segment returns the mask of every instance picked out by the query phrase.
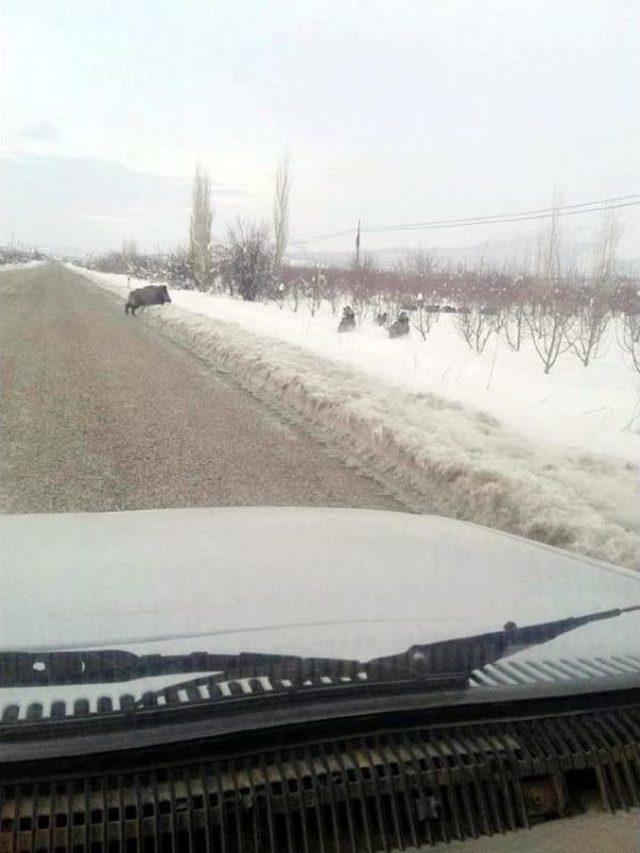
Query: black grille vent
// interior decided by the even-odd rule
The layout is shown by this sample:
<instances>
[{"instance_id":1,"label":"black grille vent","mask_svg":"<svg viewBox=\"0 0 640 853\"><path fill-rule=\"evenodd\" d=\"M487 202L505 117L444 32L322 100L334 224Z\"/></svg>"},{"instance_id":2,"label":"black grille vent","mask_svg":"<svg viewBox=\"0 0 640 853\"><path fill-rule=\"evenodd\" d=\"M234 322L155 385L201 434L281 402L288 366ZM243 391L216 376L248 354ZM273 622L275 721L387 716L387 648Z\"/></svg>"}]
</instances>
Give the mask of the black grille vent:
<instances>
[{"instance_id":1,"label":"black grille vent","mask_svg":"<svg viewBox=\"0 0 640 853\"><path fill-rule=\"evenodd\" d=\"M138 770L133 766L82 777L59 777L1 786L0 850L4 851L201 851L310 851L365 851L394 850L527 828L534 822L566 815L580 806L576 792L590 781L604 807L612 811L640 805L640 708L502 723L461 725L449 728L421 728L294 747L231 759L215 760L204 752L200 762Z\"/></svg>"}]
</instances>

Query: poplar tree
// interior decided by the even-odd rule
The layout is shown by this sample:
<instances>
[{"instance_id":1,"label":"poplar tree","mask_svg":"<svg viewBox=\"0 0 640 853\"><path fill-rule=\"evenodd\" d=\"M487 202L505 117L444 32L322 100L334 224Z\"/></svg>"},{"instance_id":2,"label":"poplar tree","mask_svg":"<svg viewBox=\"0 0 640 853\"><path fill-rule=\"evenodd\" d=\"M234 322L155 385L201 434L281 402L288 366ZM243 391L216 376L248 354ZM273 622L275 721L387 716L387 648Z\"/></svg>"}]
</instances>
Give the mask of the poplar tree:
<instances>
[{"instance_id":1,"label":"poplar tree","mask_svg":"<svg viewBox=\"0 0 640 853\"><path fill-rule=\"evenodd\" d=\"M199 164L195 171L193 184L192 205L189 239L189 262L192 278L196 288L207 291L211 283L213 262L212 253L212 237L211 233L213 217L210 195L210 183L207 171Z\"/></svg>"}]
</instances>

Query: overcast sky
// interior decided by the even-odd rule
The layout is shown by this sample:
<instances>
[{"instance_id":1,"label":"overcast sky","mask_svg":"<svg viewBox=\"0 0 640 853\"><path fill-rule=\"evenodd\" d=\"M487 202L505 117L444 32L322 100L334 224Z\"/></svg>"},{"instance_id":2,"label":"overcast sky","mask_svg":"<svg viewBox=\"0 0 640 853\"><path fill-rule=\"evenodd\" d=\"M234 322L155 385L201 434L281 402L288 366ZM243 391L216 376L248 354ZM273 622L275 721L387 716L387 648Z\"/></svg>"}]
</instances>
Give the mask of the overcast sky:
<instances>
[{"instance_id":1,"label":"overcast sky","mask_svg":"<svg viewBox=\"0 0 640 853\"><path fill-rule=\"evenodd\" d=\"M555 191L565 204L640 192L640 17L638 0L415 0L228 0L2 0L2 133L0 242L15 238L58 249L101 250L133 237L145 249L176 244L187 237L191 174L198 159L208 168L214 187L217 231L238 214L269 218L273 177L278 158L288 151L293 161L292 236L305 237L350 227L360 217L370 226L546 207ZM456 245L506 234L495 228L404 235L403 242ZM627 244L640 245L638 213L622 215ZM597 224L592 215L572 224L573 233L587 240ZM398 245L398 236L369 238L369 247ZM318 247L344 246L339 240Z\"/></svg>"}]
</instances>

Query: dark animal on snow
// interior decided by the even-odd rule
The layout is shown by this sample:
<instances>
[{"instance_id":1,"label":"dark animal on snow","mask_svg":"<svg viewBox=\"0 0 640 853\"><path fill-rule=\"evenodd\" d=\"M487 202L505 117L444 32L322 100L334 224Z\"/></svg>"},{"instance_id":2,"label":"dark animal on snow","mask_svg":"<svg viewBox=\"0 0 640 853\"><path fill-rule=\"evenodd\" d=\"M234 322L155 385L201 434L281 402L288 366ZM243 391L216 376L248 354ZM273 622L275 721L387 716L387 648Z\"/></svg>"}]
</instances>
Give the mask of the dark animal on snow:
<instances>
[{"instance_id":1,"label":"dark animal on snow","mask_svg":"<svg viewBox=\"0 0 640 853\"><path fill-rule=\"evenodd\" d=\"M407 314L401 311L396 321L388 328L390 338L395 338L409 334L409 319Z\"/></svg>"},{"instance_id":2,"label":"dark animal on snow","mask_svg":"<svg viewBox=\"0 0 640 853\"><path fill-rule=\"evenodd\" d=\"M165 285L149 285L142 288L132 290L129 294L125 307L125 313L129 315L129 310L134 317L138 308L150 305L169 303L172 301Z\"/></svg>"},{"instance_id":3,"label":"dark animal on snow","mask_svg":"<svg viewBox=\"0 0 640 853\"><path fill-rule=\"evenodd\" d=\"M346 332L354 329L356 324L355 315L350 306L346 306L343 310L343 314L338 327L338 332Z\"/></svg>"},{"instance_id":4,"label":"dark animal on snow","mask_svg":"<svg viewBox=\"0 0 640 853\"><path fill-rule=\"evenodd\" d=\"M452 306L448 305L444 306L440 308L440 313L456 313L456 308Z\"/></svg>"},{"instance_id":5,"label":"dark animal on snow","mask_svg":"<svg viewBox=\"0 0 640 853\"><path fill-rule=\"evenodd\" d=\"M389 322L389 316L387 312L382 312L375 315L375 321L378 326L387 326Z\"/></svg>"}]
</instances>

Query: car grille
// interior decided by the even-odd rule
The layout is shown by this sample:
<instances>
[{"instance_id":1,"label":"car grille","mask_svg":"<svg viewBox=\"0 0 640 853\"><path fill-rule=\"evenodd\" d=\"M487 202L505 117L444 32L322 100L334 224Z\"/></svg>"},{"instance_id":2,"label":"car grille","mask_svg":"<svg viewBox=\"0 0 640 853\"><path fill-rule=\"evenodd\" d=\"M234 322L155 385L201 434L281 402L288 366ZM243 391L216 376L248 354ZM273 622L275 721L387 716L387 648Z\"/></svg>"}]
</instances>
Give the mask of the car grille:
<instances>
[{"instance_id":1,"label":"car grille","mask_svg":"<svg viewBox=\"0 0 640 853\"><path fill-rule=\"evenodd\" d=\"M93 772L42 774L0 785L0 851L203 851L310 851L364 851L395 850L524 829L537 822L562 817L583 809L592 795L610 812L640 805L640 706L631 708L502 722L409 728L335 740L317 740L291 746L275 744L261 752L220 758L213 745L204 743L197 760L185 762L127 756L98 760Z\"/></svg>"}]
</instances>

